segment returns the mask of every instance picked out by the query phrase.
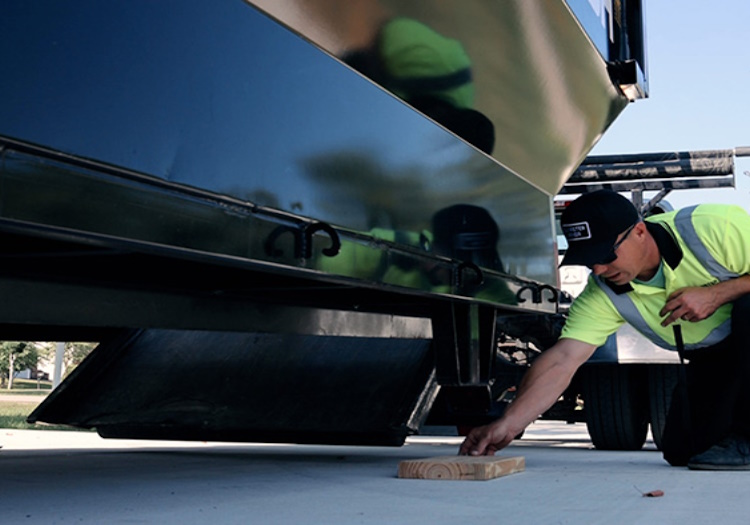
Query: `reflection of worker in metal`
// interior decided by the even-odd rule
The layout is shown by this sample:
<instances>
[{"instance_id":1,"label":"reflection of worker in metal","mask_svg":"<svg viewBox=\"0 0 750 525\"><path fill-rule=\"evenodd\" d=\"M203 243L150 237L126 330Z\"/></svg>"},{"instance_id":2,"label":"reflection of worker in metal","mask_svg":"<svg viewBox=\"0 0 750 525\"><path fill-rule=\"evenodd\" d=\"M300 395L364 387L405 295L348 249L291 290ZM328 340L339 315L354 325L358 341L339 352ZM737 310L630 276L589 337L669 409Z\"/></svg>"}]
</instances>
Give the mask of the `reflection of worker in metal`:
<instances>
[{"instance_id":1,"label":"reflection of worker in metal","mask_svg":"<svg viewBox=\"0 0 750 525\"><path fill-rule=\"evenodd\" d=\"M434 253L457 260L470 262L482 268L505 272L497 248L500 237L499 227L488 211L481 207L465 204L458 204L440 210L433 215L432 220L433 243L432 248ZM516 297L503 281L493 281L490 285L477 284L473 290L463 290L470 295L507 304L516 304Z\"/></svg>"},{"instance_id":2,"label":"reflection of worker in metal","mask_svg":"<svg viewBox=\"0 0 750 525\"><path fill-rule=\"evenodd\" d=\"M517 398L497 422L473 430L461 446L460 453L476 455L492 454L506 445L559 398L578 368L626 321L659 346L679 351L684 341L684 358L689 360L686 376L686 397L675 392L664 431L662 447L665 459L672 465L686 465L693 469L750 470L750 353L748 349L750 329L750 216L737 206L705 205L653 216L642 221L631 202L616 193L604 190L582 195L565 210L560 221L570 247L562 264L588 265L593 272L583 293L574 301L559 341L536 360L523 379Z\"/></svg>"},{"instance_id":3,"label":"reflection of worker in metal","mask_svg":"<svg viewBox=\"0 0 750 525\"><path fill-rule=\"evenodd\" d=\"M464 204L458 204L443 209L436 212L432 219L432 230L434 235L433 252L455 259L472 262L479 266L504 272L497 249L500 233L498 225L486 209L476 206Z\"/></svg>"},{"instance_id":4,"label":"reflection of worker in metal","mask_svg":"<svg viewBox=\"0 0 750 525\"><path fill-rule=\"evenodd\" d=\"M375 247L369 244L353 243L346 242L342 245L338 254L333 257L321 257L317 263L318 269L330 273L335 273L377 282L382 282L424 290L428 290L432 287L427 273L421 268L417 257L405 255L393 250ZM396 230L384 228L374 228L364 233L372 237L428 253L431 241L431 233L426 231L418 232Z\"/></svg>"},{"instance_id":5,"label":"reflection of worker in metal","mask_svg":"<svg viewBox=\"0 0 750 525\"><path fill-rule=\"evenodd\" d=\"M482 151L490 154L494 146L494 126L488 118L473 108L475 91L472 79L471 61L460 42L443 36L418 21L397 16L382 25L375 40L369 47L349 52L342 58L348 64L395 94Z\"/></svg>"},{"instance_id":6,"label":"reflection of worker in metal","mask_svg":"<svg viewBox=\"0 0 750 525\"><path fill-rule=\"evenodd\" d=\"M401 245L433 253L458 261L470 262L482 268L504 272L497 249L500 233L497 223L484 208L471 205L459 204L439 210L432 218L431 231L414 232L375 228L367 232L371 236ZM369 245L357 243L345 243L336 257L322 257L318 263L319 270L440 293L452 293L454 264L437 264L433 258L402 254L397 251L376 249ZM461 289L461 293L495 302L506 304L517 304L516 298L502 279L487 279L485 283L468 274Z\"/></svg>"}]
</instances>

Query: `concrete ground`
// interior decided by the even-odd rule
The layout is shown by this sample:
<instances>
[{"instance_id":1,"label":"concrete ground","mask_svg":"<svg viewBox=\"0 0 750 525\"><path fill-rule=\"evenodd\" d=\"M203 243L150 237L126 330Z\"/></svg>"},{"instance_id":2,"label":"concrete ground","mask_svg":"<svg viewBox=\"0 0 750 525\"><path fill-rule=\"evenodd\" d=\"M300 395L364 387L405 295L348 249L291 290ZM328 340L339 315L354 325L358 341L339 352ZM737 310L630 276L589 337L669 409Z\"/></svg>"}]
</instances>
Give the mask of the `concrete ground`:
<instances>
[{"instance_id":1,"label":"concrete ground","mask_svg":"<svg viewBox=\"0 0 750 525\"><path fill-rule=\"evenodd\" d=\"M169 442L106 440L88 432L0 430L0 514L4 523L30 523L289 524L449 524L464 523L557 524L661 524L748 523L750 514L750 472L696 472L668 466L651 444L639 452L605 452L592 449L584 426L538 421L502 455L526 457L526 471L488 481L400 480L396 475L400 460L456 454L460 437L415 437L399 448ZM642 497L643 491L663 490L664 497Z\"/></svg>"}]
</instances>

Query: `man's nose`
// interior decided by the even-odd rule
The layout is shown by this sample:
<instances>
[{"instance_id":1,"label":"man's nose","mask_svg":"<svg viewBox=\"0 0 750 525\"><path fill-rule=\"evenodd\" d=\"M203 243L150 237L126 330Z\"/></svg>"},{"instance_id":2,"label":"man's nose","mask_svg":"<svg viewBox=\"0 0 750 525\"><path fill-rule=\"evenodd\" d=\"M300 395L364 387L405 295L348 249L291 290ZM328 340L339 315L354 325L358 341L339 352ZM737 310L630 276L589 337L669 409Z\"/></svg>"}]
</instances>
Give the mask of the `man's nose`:
<instances>
[{"instance_id":1,"label":"man's nose","mask_svg":"<svg viewBox=\"0 0 750 525\"><path fill-rule=\"evenodd\" d=\"M606 269L606 265L600 264L594 264L591 268L593 274L597 276L598 276L604 273Z\"/></svg>"}]
</instances>

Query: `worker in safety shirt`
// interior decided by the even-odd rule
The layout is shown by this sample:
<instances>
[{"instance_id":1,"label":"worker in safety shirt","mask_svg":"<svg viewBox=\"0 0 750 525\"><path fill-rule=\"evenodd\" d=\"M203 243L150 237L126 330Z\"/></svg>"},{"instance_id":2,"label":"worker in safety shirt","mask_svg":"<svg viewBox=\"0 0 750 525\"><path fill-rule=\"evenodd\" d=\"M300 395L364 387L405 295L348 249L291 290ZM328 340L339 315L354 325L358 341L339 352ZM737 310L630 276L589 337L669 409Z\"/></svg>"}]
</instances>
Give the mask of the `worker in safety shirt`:
<instances>
[{"instance_id":1,"label":"worker in safety shirt","mask_svg":"<svg viewBox=\"0 0 750 525\"><path fill-rule=\"evenodd\" d=\"M491 154L495 144L495 129L493 123L482 113L474 108L475 85L472 76L472 64L462 44L458 41L443 35L417 20L404 17L395 17L384 21L373 42L365 48L351 50L342 57L343 61L358 71L391 91L414 107L485 153Z\"/></svg>"},{"instance_id":2,"label":"worker in safety shirt","mask_svg":"<svg viewBox=\"0 0 750 525\"><path fill-rule=\"evenodd\" d=\"M561 226L570 246L562 264L587 265L592 271L586 288L573 304L559 340L535 361L523 378L516 398L498 421L474 429L460 446L460 454L490 455L509 444L514 437L555 403L577 370L625 321L659 346L676 351L679 345L675 326L680 326L686 362L687 399L675 393L664 430L662 452L671 466L686 465L691 469L750 470L750 215L737 206L707 204L649 217L644 222L628 199L605 189L580 196L562 213Z\"/></svg>"}]
</instances>

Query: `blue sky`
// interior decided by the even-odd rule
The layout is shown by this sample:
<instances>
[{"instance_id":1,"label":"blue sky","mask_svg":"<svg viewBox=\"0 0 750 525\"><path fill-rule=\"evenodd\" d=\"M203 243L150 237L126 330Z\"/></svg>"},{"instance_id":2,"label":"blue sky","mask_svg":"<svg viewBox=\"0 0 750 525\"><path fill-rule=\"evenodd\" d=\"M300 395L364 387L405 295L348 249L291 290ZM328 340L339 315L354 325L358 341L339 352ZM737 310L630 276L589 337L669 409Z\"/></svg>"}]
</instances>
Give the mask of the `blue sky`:
<instances>
[{"instance_id":1,"label":"blue sky","mask_svg":"<svg viewBox=\"0 0 750 525\"><path fill-rule=\"evenodd\" d=\"M664 0L645 0L649 84L650 90L649 98L637 101L626 108L590 154L594 155L651 152L726 149L750 145L750 38L747 31L750 26L750 2L746 0L724 0L713 2L702 0L687 0L679 2L668 2ZM725 202L738 204L750 211L750 157L736 158L736 189L674 190L666 199L676 207L705 202Z\"/></svg>"}]
</instances>

